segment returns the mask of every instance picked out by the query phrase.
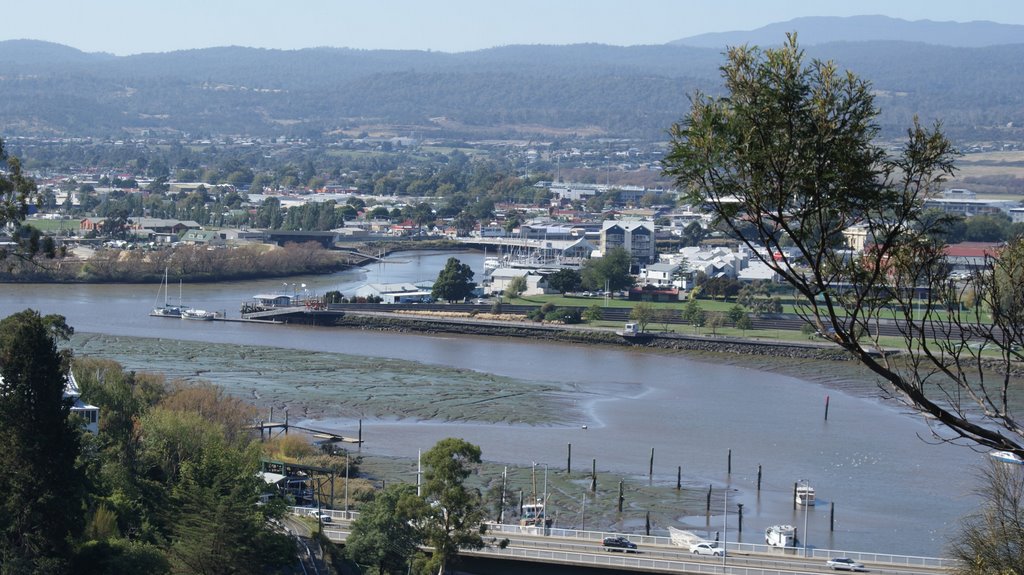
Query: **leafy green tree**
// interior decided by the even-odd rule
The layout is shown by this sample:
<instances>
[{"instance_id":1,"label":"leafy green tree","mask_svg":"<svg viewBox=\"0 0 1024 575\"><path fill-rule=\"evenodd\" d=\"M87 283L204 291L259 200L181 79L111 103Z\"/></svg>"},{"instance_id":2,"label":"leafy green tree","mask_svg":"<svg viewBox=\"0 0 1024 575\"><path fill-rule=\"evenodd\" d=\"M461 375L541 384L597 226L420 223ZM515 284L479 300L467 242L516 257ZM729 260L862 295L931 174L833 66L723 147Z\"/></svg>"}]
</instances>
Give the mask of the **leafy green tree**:
<instances>
[{"instance_id":1,"label":"leafy green tree","mask_svg":"<svg viewBox=\"0 0 1024 575\"><path fill-rule=\"evenodd\" d=\"M504 292L510 302L519 297L527 290L527 283L525 275L521 276L517 276L509 280Z\"/></svg>"},{"instance_id":2,"label":"leafy green tree","mask_svg":"<svg viewBox=\"0 0 1024 575\"><path fill-rule=\"evenodd\" d=\"M630 318L637 323L641 332L645 331L648 324L655 319L657 313L655 308L648 302L639 302L632 307L630 314Z\"/></svg>"},{"instance_id":3,"label":"leafy green tree","mask_svg":"<svg viewBox=\"0 0 1024 575\"><path fill-rule=\"evenodd\" d=\"M443 300L450 303L464 299L470 296L477 285L472 281L474 274L469 265L461 263L457 258L450 257L434 283L432 289L432 297L437 300Z\"/></svg>"},{"instance_id":4,"label":"leafy green tree","mask_svg":"<svg viewBox=\"0 0 1024 575\"><path fill-rule=\"evenodd\" d=\"M603 318L603 308L598 304L593 304L584 311L582 316L584 320L590 323L594 322L599 321Z\"/></svg>"},{"instance_id":5,"label":"leafy green tree","mask_svg":"<svg viewBox=\"0 0 1024 575\"><path fill-rule=\"evenodd\" d=\"M68 542L82 530L85 489L84 474L77 461L81 443L78 419L70 417L70 403L63 397L71 352L58 348L57 342L70 336L73 331L59 315L42 316L34 310L26 310L0 320L0 456L8 466L0 478L0 564L4 573L68 573L72 551Z\"/></svg>"},{"instance_id":6,"label":"leafy green tree","mask_svg":"<svg viewBox=\"0 0 1024 575\"><path fill-rule=\"evenodd\" d=\"M0 229L10 225L16 225L23 221L27 215L28 205L36 199L37 187L34 181L23 174L20 160L15 157L9 157L5 149L2 138L0 138L0 161L6 162L6 170L0 170ZM9 256L24 257L28 255L23 248L12 249L7 247L0 247L0 260L4 260Z\"/></svg>"},{"instance_id":7,"label":"leafy green tree","mask_svg":"<svg viewBox=\"0 0 1024 575\"><path fill-rule=\"evenodd\" d=\"M287 535L271 531L261 507L257 505L261 480L257 475L259 451L256 446L243 450L220 444L214 441L200 457L191 458L182 465L179 477L172 491L170 512L173 516L170 558L175 573L202 574L246 574L259 572L266 567L280 567L294 560L294 547Z\"/></svg>"},{"instance_id":8,"label":"leafy green tree","mask_svg":"<svg viewBox=\"0 0 1024 575\"><path fill-rule=\"evenodd\" d=\"M351 532L346 541L345 552L348 557L359 564L376 567L379 574L403 574L407 572L407 565L422 543L423 538L418 526L431 510L422 499L416 496L415 487L405 484L392 484L376 494L373 500L362 507L356 520L352 523Z\"/></svg>"},{"instance_id":9,"label":"leafy green tree","mask_svg":"<svg viewBox=\"0 0 1024 575\"><path fill-rule=\"evenodd\" d=\"M579 271L571 268L563 268L546 276L548 286L562 294L569 292L574 292L579 290L582 282L582 279Z\"/></svg>"},{"instance_id":10,"label":"leafy green tree","mask_svg":"<svg viewBox=\"0 0 1024 575\"><path fill-rule=\"evenodd\" d=\"M592 258L585 261L581 270L582 287L591 290L607 289L613 291L626 290L633 286L634 281L629 272L631 259L628 251L620 247L609 250L602 258Z\"/></svg>"},{"instance_id":11,"label":"leafy green tree","mask_svg":"<svg viewBox=\"0 0 1024 575\"><path fill-rule=\"evenodd\" d=\"M750 317L746 314L745 314L736 321L735 325L737 329L739 329L745 333L747 331L753 329L753 322Z\"/></svg>"},{"instance_id":12,"label":"leafy green tree","mask_svg":"<svg viewBox=\"0 0 1024 575\"><path fill-rule=\"evenodd\" d=\"M422 523L426 544L434 549L431 559L425 565L427 572L444 574L456 559L460 549L480 549L484 546L480 526L485 514L481 493L465 486L465 481L481 462L481 452L479 447L458 438L448 438L440 441L423 455L424 478L423 493L430 506L429 518Z\"/></svg>"},{"instance_id":13,"label":"leafy green tree","mask_svg":"<svg viewBox=\"0 0 1024 575\"><path fill-rule=\"evenodd\" d=\"M705 311L697 300L689 300L682 313L684 319L696 328L703 327L706 321L707 315Z\"/></svg>"},{"instance_id":14,"label":"leafy green tree","mask_svg":"<svg viewBox=\"0 0 1024 575\"><path fill-rule=\"evenodd\" d=\"M729 309L727 313L727 317L734 325L739 323L741 319L747 315L746 311L742 305L736 304Z\"/></svg>"},{"instance_id":15,"label":"leafy green tree","mask_svg":"<svg viewBox=\"0 0 1024 575\"><path fill-rule=\"evenodd\" d=\"M943 242L944 219L924 218L923 204L954 170L955 150L938 125L929 129L914 121L900 150L888 150L878 142L877 109L870 84L852 73L840 73L832 62L806 61L794 34L780 47L766 50L744 46L730 49L722 72L726 91L719 97L696 94L686 118L671 128L671 146L664 164L679 188L689 191L689 203L706 205L728 234L750 247L758 257L799 295L796 312L878 376L886 387L944 429L938 435L1024 456L1024 434L1009 401L1011 379L1000 375L1010 372L1021 333L999 334L987 317L948 316L948 273ZM915 361L891 362L891 342L882 342L869 328L879 320L892 320L902 328L904 349ZM867 226L873 245L859 257L850 258L834 247L844 244L843 232L855 225ZM981 361L975 335L983 332L987 350L998 350L999 365L990 370L976 369ZM785 257L781 242L790 243L801 258ZM778 259L763 254L783 253ZM932 333L949 334L935 339Z\"/></svg>"}]
</instances>

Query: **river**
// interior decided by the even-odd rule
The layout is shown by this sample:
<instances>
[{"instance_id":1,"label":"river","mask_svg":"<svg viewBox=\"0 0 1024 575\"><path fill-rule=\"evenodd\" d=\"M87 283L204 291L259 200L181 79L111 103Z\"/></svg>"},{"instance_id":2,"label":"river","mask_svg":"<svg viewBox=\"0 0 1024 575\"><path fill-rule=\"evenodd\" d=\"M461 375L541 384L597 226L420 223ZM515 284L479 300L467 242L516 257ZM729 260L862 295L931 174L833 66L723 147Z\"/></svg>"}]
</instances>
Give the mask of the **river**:
<instances>
[{"instance_id":1,"label":"river","mask_svg":"<svg viewBox=\"0 0 1024 575\"><path fill-rule=\"evenodd\" d=\"M500 338L437 337L304 326L185 321L149 317L158 285L3 285L0 312L3 317L26 308L64 315L78 333L116 336L127 341L188 342L270 347L348 357L355 356L407 362L421 366L418 385L442 384L452 367L473 378L509 378L525 385L539 381L558 389L559 406L544 411L558 414L547 424L449 422L364 413L364 453L413 458L443 437L460 436L480 446L488 461L564 467L571 442L575 471L597 458L599 469L633 479L646 479L652 447L656 454L654 481L674 485L677 466L682 466L685 484L731 488L730 501L744 503L745 541L756 541L757 530L778 522L802 525L805 517L791 508L793 482L806 478L817 489L818 505L807 514L809 540L813 546L912 555L942 556L960 517L976 507L976 471L987 457L966 448L931 442L929 429L921 419L874 396L871 382L841 390L749 367L694 361L684 356ZM407 253L392 256L383 263L327 276L182 286L184 303L237 317L240 304L258 293L338 290L349 296L362 283L432 280L451 254ZM164 366L128 345L113 357L134 370ZM277 381L250 382L258 394L259 385L302 386L285 368ZM352 431L357 416L348 415L316 423ZM483 255L457 252L455 256L481 274ZM214 366L223 359L211 344L201 361ZM829 534L829 505L836 504L835 532ZM761 493L755 489L758 465L765 471ZM691 512L679 513L679 525L693 520ZM541 408L528 402L517 407L525 412ZM826 395L831 403L827 422L823 416ZM732 474L725 473L731 449Z\"/></svg>"}]
</instances>

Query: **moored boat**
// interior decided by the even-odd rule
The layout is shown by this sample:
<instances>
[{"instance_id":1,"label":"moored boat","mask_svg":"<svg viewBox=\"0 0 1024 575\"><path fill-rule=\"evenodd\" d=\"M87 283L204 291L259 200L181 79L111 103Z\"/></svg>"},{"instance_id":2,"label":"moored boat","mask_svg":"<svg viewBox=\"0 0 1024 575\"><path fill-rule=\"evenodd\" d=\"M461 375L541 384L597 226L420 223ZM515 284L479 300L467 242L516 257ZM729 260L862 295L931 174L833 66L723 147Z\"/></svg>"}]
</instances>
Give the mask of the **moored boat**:
<instances>
[{"instance_id":1,"label":"moored boat","mask_svg":"<svg viewBox=\"0 0 1024 575\"><path fill-rule=\"evenodd\" d=\"M180 314L181 319L189 320L210 321L216 318L216 314L215 312L198 309L189 308L187 309L182 309Z\"/></svg>"},{"instance_id":2,"label":"moored boat","mask_svg":"<svg viewBox=\"0 0 1024 575\"><path fill-rule=\"evenodd\" d=\"M992 458L1000 462L1020 465L1024 465L1024 459L1014 453L1005 451L993 451L989 453Z\"/></svg>"},{"instance_id":3,"label":"moored boat","mask_svg":"<svg viewBox=\"0 0 1024 575\"><path fill-rule=\"evenodd\" d=\"M814 488L806 484L801 484L796 487L795 492L795 501L797 505L806 506L815 506L815 492Z\"/></svg>"},{"instance_id":4,"label":"moored boat","mask_svg":"<svg viewBox=\"0 0 1024 575\"><path fill-rule=\"evenodd\" d=\"M163 305L156 305L150 312L150 316L181 318L183 310L189 309L188 307L181 304L180 284L179 287L179 301L177 305L168 303L168 272L165 267L165 274L157 295L157 302L159 302L161 295L163 296Z\"/></svg>"},{"instance_id":5,"label":"moored boat","mask_svg":"<svg viewBox=\"0 0 1024 575\"><path fill-rule=\"evenodd\" d=\"M765 531L765 540L767 545L777 547L791 547L795 546L796 528L791 525L774 525L769 527Z\"/></svg>"}]
</instances>

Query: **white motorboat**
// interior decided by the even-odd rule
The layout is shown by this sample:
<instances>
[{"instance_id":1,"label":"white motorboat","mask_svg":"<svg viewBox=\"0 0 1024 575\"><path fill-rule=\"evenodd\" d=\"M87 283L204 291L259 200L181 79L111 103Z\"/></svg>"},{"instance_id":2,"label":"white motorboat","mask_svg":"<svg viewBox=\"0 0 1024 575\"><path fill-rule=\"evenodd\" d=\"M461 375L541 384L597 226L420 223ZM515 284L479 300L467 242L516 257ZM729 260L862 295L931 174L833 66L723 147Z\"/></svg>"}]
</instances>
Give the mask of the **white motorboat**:
<instances>
[{"instance_id":1,"label":"white motorboat","mask_svg":"<svg viewBox=\"0 0 1024 575\"><path fill-rule=\"evenodd\" d=\"M188 320L210 321L216 319L216 312L199 309L187 308L189 309L182 309L180 313L181 319Z\"/></svg>"},{"instance_id":2,"label":"white motorboat","mask_svg":"<svg viewBox=\"0 0 1024 575\"><path fill-rule=\"evenodd\" d=\"M765 531L765 540L767 545L777 547L791 547L795 546L796 532L796 527L789 525L775 525L768 527Z\"/></svg>"},{"instance_id":3,"label":"white motorboat","mask_svg":"<svg viewBox=\"0 0 1024 575\"><path fill-rule=\"evenodd\" d=\"M1008 463L1020 465L1024 465L1024 459L1014 453L1005 451L993 451L989 453L992 458L1004 463Z\"/></svg>"},{"instance_id":4,"label":"white motorboat","mask_svg":"<svg viewBox=\"0 0 1024 575\"><path fill-rule=\"evenodd\" d=\"M806 484L801 484L796 487L795 494L795 501L797 505L806 506L815 506L815 492L814 488Z\"/></svg>"}]
</instances>

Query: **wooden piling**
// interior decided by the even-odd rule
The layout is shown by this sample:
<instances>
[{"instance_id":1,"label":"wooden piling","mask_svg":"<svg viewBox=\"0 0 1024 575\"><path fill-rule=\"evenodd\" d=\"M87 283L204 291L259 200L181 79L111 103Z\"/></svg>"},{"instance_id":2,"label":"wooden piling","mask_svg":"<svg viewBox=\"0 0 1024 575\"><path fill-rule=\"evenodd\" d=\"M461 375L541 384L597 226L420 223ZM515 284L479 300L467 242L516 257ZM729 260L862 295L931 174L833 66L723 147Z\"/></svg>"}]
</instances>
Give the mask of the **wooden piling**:
<instances>
[{"instance_id":1,"label":"wooden piling","mask_svg":"<svg viewBox=\"0 0 1024 575\"><path fill-rule=\"evenodd\" d=\"M742 534L743 528L743 508L744 504L738 502L737 506L738 510L738 532Z\"/></svg>"},{"instance_id":2,"label":"wooden piling","mask_svg":"<svg viewBox=\"0 0 1024 575\"><path fill-rule=\"evenodd\" d=\"M649 464L649 479L652 480L653 478L653 470L654 460L655 448L653 447L652 446Z\"/></svg>"},{"instance_id":3,"label":"wooden piling","mask_svg":"<svg viewBox=\"0 0 1024 575\"><path fill-rule=\"evenodd\" d=\"M597 483L596 468L596 458L592 460L592 466L591 487L591 491L596 492Z\"/></svg>"},{"instance_id":4,"label":"wooden piling","mask_svg":"<svg viewBox=\"0 0 1024 575\"><path fill-rule=\"evenodd\" d=\"M829 402L829 395L826 395L825 405L824 416L824 420L826 421L828 420Z\"/></svg>"},{"instance_id":5,"label":"wooden piling","mask_svg":"<svg viewBox=\"0 0 1024 575\"><path fill-rule=\"evenodd\" d=\"M796 510L797 506L796 502L797 500L797 494L798 482L794 482L793 495L793 509Z\"/></svg>"},{"instance_id":6,"label":"wooden piling","mask_svg":"<svg viewBox=\"0 0 1024 575\"><path fill-rule=\"evenodd\" d=\"M830 503L830 532L834 532L834 501Z\"/></svg>"},{"instance_id":7,"label":"wooden piling","mask_svg":"<svg viewBox=\"0 0 1024 575\"><path fill-rule=\"evenodd\" d=\"M677 466L677 483L676 487L677 491L681 491L681 466Z\"/></svg>"},{"instance_id":8,"label":"wooden piling","mask_svg":"<svg viewBox=\"0 0 1024 575\"><path fill-rule=\"evenodd\" d=\"M568 442L567 447L567 475L571 475L571 471L572 449L572 444Z\"/></svg>"},{"instance_id":9,"label":"wooden piling","mask_svg":"<svg viewBox=\"0 0 1024 575\"><path fill-rule=\"evenodd\" d=\"M728 448L727 461L727 474L731 476L731 460L732 452L731 447L729 450Z\"/></svg>"},{"instance_id":10,"label":"wooden piling","mask_svg":"<svg viewBox=\"0 0 1024 575\"><path fill-rule=\"evenodd\" d=\"M624 496L623 485L623 481L620 479L618 487L618 499L617 508L619 513L621 513L623 509Z\"/></svg>"},{"instance_id":11,"label":"wooden piling","mask_svg":"<svg viewBox=\"0 0 1024 575\"><path fill-rule=\"evenodd\" d=\"M710 517L711 500L712 490L712 485L709 484L709 488L706 495L706 518L709 519Z\"/></svg>"},{"instance_id":12,"label":"wooden piling","mask_svg":"<svg viewBox=\"0 0 1024 575\"><path fill-rule=\"evenodd\" d=\"M762 465L760 464L758 465L757 478L757 490L759 493L761 489L762 479Z\"/></svg>"}]
</instances>

